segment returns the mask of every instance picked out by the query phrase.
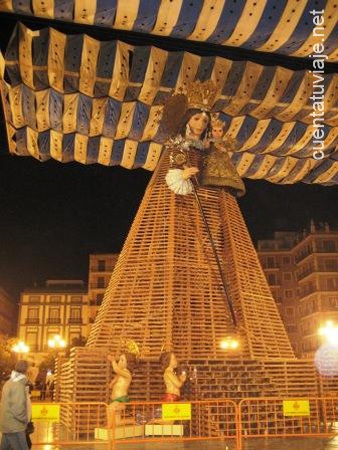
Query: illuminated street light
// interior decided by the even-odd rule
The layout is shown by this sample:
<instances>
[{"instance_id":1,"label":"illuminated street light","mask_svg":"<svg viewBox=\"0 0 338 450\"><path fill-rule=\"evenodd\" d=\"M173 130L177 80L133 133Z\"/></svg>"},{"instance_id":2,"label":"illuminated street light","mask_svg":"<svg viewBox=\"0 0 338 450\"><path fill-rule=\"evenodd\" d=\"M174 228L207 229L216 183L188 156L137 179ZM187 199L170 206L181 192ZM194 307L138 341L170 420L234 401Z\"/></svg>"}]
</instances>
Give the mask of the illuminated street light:
<instances>
[{"instance_id":1,"label":"illuminated street light","mask_svg":"<svg viewBox=\"0 0 338 450\"><path fill-rule=\"evenodd\" d=\"M331 321L327 321L325 325L318 330L318 334L323 337L326 341L328 343L334 345L338 345L338 326L337 326Z\"/></svg>"},{"instance_id":2,"label":"illuminated street light","mask_svg":"<svg viewBox=\"0 0 338 450\"><path fill-rule=\"evenodd\" d=\"M227 337L227 338L221 341L220 345L221 349L226 350L234 350L238 349L239 345L239 341L237 338L230 336Z\"/></svg>"},{"instance_id":3,"label":"illuminated street light","mask_svg":"<svg viewBox=\"0 0 338 450\"><path fill-rule=\"evenodd\" d=\"M48 340L48 347L52 349L61 349L66 347L67 345L66 341L63 339L62 339L60 335L55 335L53 338Z\"/></svg>"},{"instance_id":4,"label":"illuminated street light","mask_svg":"<svg viewBox=\"0 0 338 450\"><path fill-rule=\"evenodd\" d=\"M56 350L55 354L58 358L64 354L61 350L66 348L67 344L67 342L59 335L54 335L54 337L53 338L48 340L48 347L53 350ZM60 397L60 384L58 381L56 384L56 388L53 397L52 393L51 396L54 400L55 401L59 401ZM47 385L48 380L54 380L54 376L51 371L48 371L46 379L46 383Z\"/></svg>"},{"instance_id":5,"label":"illuminated street light","mask_svg":"<svg viewBox=\"0 0 338 450\"><path fill-rule=\"evenodd\" d=\"M28 345L27 345L22 341L20 341L18 342L12 346L12 351L18 354L21 358L23 355L28 353L30 349Z\"/></svg>"}]
</instances>

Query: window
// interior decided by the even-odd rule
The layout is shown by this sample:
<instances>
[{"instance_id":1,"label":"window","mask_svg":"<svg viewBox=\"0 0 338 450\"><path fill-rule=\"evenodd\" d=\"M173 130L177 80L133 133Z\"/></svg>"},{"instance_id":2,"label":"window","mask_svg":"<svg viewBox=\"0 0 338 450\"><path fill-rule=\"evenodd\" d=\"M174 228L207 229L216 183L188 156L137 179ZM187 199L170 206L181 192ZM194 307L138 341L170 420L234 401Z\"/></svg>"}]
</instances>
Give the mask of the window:
<instances>
[{"instance_id":1,"label":"window","mask_svg":"<svg viewBox=\"0 0 338 450\"><path fill-rule=\"evenodd\" d=\"M334 290L338 289L338 279L336 278L328 278L326 281L326 288L329 290Z\"/></svg>"},{"instance_id":2,"label":"window","mask_svg":"<svg viewBox=\"0 0 338 450\"><path fill-rule=\"evenodd\" d=\"M27 317L30 318L38 318L38 313L39 309L37 308L28 308L28 312Z\"/></svg>"},{"instance_id":3,"label":"window","mask_svg":"<svg viewBox=\"0 0 338 450\"><path fill-rule=\"evenodd\" d=\"M267 266L265 267L271 268L275 268L276 266L276 264L275 257L267 257L266 263L267 261Z\"/></svg>"},{"instance_id":4,"label":"window","mask_svg":"<svg viewBox=\"0 0 338 450\"><path fill-rule=\"evenodd\" d=\"M329 306L333 308L338 308L338 296L331 296L333 297L328 297Z\"/></svg>"},{"instance_id":5,"label":"window","mask_svg":"<svg viewBox=\"0 0 338 450\"><path fill-rule=\"evenodd\" d=\"M325 269L325 270L330 271L337 271L338 269L338 261L334 259L323 260L323 265Z\"/></svg>"},{"instance_id":6,"label":"window","mask_svg":"<svg viewBox=\"0 0 338 450\"><path fill-rule=\"evenodd\" d=\"M293 297L293 291L290 289L288 289L284 291L285 297L285 298L292 299Z\"/></svg>"},{"instance_id":7,"label":"window","mask_svg":"<svg viewBox=\"0 0 338 450\"><path fill-rule=\"evenodd\" d=\"M60 315L60 309L55 307L49 309L48 323L51 324L58 324L61 322Z\"/></svg>"},{"instance_id":8,"label":"window","mask_svg":"<svg viewBox=\"0 0 338 450\"><path fill-rule=\"evenodd\" d=\"M285 272L283 275L283 280L286 281L291 281L292 279L292 273L290 272Z\"/></svg>"},{"instance_id":9,"label":"window","mask_svg":"<svg viewBox=\"0 0 338 450\"><path fill-rule=\"evenodd\" d=\"M335 241L329 240L323 240L322 243L322 248L323 252L331 252L336 251L336 246Z\"/></svg>"},{"instance_id":10,"label":"window","mask_svg":"<svg viewBox=\"0 0 338 450\"><path fill-rule=\"evenodd\" d=\"M107 287L105 285L105 278L103 277L98 277L97 282L97 287L99 288L103 288Z\"/></svg>"},{"instance_id":11,"label":"window","mask_svg":"<svg viewBox=\"0 0 338 450\"><path fill-rule=\"evenodd\" d=\"M26 322L28 324L38 324L39 322L39 308L28 308Z\"/></svg>"},{"instance_id":12,"label":"window","mask_svg":"<svg viewBox=\"0 0 338 450\"><path fill-rule=\"evenodd\" d=\"M79 308L73 308L73 306L70 310L70 314L69 323L73 323L72 324L76 323L78 324L82 322L81 313L81 309Z\"/></svg>"},{"instance_id":13,"label":"window","mask_svg":"<svg viewBox=\"0 0 338 450\"><path fill-rule=\"evenodd\" d=\"M105 260L98 260L98 271L105 271L106 269L106 264Z\"/></svg>"},{"instance_id":14,"label":"window","mask_svg":"<svg viewBox=\"0 0 338 450\"><path fill-rule=\"evenodd\" d=\"M61 296L51 296L50 299L50 303L61 303Z\"/></svg>"},{"instance_id":15,"label":"window","mask_svg":"<svg viewBox=\"0 0 338 450\"><path fill-rule=\"evenodd\" d=\"M295 311L294 307L287 307L286 310L286 316L291 317L295 315Z\"/></svg>"},{"instance_id":16,"label":"window","mask_svg":"<svg viewBox=\"0 0 338 450\"><path fill-rule=\"evenodd\" d=\"M73 304L82 304L82 296L71 296L70 303Z\"/></svg>"},{"instance_id":17,"label":"window","mask_svg":"<svg viewBox=\"0 0 338 450\"><path fill-rule=\"evenodd\" d=\"M282 259L282 261L283 265L287 265L290 264L291 260L290 262L290 257L285 257L285 255Z\"/></svg>"},{"instance_id":18,"label":"window","mask_svg":"<svg viewBox=\"0 0 338 450\"><path fill-rule=\"evenodd\" d=\"M37 349L37 333L35 332L27 332L26 337L26 342L29 347L30 347L30 351L36 351Z\"/></svg>"},{"instance_id":19,"label":"window","mask_svg":"<svg viewBox=\"0 0 338 450\"><path fill-rule=\"evenodd\" d=\"M40 296L29 296L28 301L30 303L40 303Z\"/></svg>"},{"instance_id":20,"label":"window","mask_svg":"<svg viewBox=\"0 0 338 450\"><path fill-rule=\"evenodd\" d=\"M268 283L272 285L276 285L277 283L277 279L276 274L269 274L267 275Z\"/></svg>"}]
</instances>

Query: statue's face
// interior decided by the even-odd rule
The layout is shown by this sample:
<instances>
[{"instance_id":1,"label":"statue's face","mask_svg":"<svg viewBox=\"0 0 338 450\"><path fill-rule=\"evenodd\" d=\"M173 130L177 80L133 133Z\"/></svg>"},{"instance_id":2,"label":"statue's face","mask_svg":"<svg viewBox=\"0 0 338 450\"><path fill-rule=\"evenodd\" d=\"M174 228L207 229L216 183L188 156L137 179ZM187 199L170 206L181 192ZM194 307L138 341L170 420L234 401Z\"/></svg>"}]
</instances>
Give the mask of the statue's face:
<instances>
[{"instance_id":1,"label":"statue's face","mask_svg":"<svg viewBox=\"0 0 338 450\"><path fill-rule=\"evenodd\" d=\"M118 367L122 369L126 369L127 367L127 360L125 355L123 354L122 354L119 359L118 363Z\"/></svg>"},{"instance_id":2,"label":"statue's face","mask_svg":"<svg viewBox=\"0 0 338 450\"><path fill-rule=\"evenodd\" d=\"M205 113L201 112L192 116L189 121L188 124L192 134L196 137L200 138L202 134L206 129L208 125L209 121L208 117Z\"/></svg>"},{"instance_id":3,"label":"statue's face","mask_svg":"<svg viewBox=\"0 0 338 450\"><path fill-rule=\"evenodd\" d=\"M174 353L171 354L170 365L171 367L176 368L178 364L176 357Z\"/></svg>"},{"instance_id":4,"label":"statue's face","mask_svg":"<svg viewBox=\"0 0 338 450\"><path fill-rule=\"evenodd\" d=\"M217 139L221 139L223 136L224 132L224 128L222 126L216 125L212 127L212 132L211 130L212 136L213 138Z\"/></svg>"}]
</instances>

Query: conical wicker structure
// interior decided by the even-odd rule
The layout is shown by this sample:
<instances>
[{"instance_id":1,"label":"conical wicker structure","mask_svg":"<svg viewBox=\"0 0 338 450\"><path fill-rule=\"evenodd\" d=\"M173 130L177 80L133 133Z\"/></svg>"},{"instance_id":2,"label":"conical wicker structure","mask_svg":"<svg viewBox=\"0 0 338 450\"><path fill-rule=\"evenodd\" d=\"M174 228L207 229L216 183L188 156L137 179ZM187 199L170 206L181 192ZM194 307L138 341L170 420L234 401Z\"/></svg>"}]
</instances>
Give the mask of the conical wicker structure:
<instances>
[{"instance_id":1,"label":"conical wicker structure","mask_svg":"<svg viewBox=\"0 0 338 450\"><path fill-rule=\"evenodd\" d=\"M88 346L118 351L126 339L133 339L139 344L142 358L157 359L164 347L174 349L178 357L185 360L196 358L210 359L224 357L224 351L220 347L220 342L230 334L236 332L241 339L241 358L295 358L292 349L251 240L236 199L226 190L197 187L198 196L207 220L236 314L237 328L233 324L220 273L203 218L194 194L183 196L177 195L170 191L165 182L165 176L169 167L169 156L165 153L148 187L114 271L103 302L88 341Z\"/></svg>"}]
</instances>

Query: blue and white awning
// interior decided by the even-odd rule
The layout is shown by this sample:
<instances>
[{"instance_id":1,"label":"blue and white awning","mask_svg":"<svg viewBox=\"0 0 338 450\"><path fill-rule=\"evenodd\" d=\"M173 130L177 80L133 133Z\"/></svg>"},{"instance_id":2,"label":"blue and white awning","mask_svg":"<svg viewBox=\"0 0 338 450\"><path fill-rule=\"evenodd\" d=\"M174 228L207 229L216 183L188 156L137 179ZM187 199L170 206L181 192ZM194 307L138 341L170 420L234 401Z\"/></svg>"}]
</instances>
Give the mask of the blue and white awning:
<instances>
[{"instance_id":1,"label":"blue and white awning","mask_svg":"<svg viewBox=\"0 0 338 450\"><path fill-rule=\"evenodd\" d=\"M150 34L154 35L242 48L262 52L271 52L298 57L308 57L319 38L313 34L313 23L314 11L322 12L323 22L325 53L330 61L338 61L338 50L337 46L338 34L337 23L338 7L337 0L196 0L2 0L0 4L0 11L89 25L93 25L115 29Z\"/></svg>"},{"instance_id":2,"label":"blue and white awning","mask_svg":"<svg viewBox=\"0 0 338 450\"><path fill-rule=\"evenodd\" d=\"M249 61L235 61L215 56L201 56L183 51L168 51L152 46L136 46L119 41L100 41L83 34L68 35L51 28L33 31L19 24L12 37L4 57L0 62L2 78L2 92L10 151L18 155L30 155L42 161L52 158L62 162L75 161L86 164L120 165L130 169L140 167L153 171L160 157L164 136L160 133L158 120L164 101L172 91L195 79L205 80L211 78L220 86L218 97L213 109L219 111L228 125L227 134L237 140L238 145L231 158L243 178L262 179L281 184L301 182L329 185L338 184L338 74L322 74L323 70L312 71L295 71L279 66L266 66ZM120 2L112 8L112 1L88 1L80 2L88 14L83 14L83 20L93 24L101 17L107 26L120 26L139 31L158 32L157 24L164 20L164 5L170 8L176 5L176 13L163 31L171 29L170 36L184 31L175 25L181 20L189 2L179 1L135 2L137 14L126 18L126 23L122 25L121 12L127 2ZM77 2L59 1L19 1L24 13L30 14L30 4L40 14L54 18L60 8L67 14L63 19L81 21ZM186 16L186 23L194 24L187 35L177 36L197 40L196 30L207 18L202 13L206 4L217 4L217 12L229 7L229 2L203 2L190 0L200 7ZM276 6L276 14L288 23L286 12L290 1L268 2L258 2L257 16L247 23L248 30L258 18L265 17L268 4ZM322 106L326 109L315 135L313 92L322 93ZM237 1L235 10L242 14L233 25L240 35L243 18L249 14L249 2ZM294 13L292 34L287 28L284 36L300 33L304 36L304 29L294 25L305 3L300 1L300 9ZM149 22L140 20L148 3L157 4L157 18L154 25L153 12L147 15ZM212 41L216 35L214 31L209 36L201 35L199 39ZM329 53L330 44L327 53L333 61L336 57L337 49ZM2 4L18 8L19 3L7 1ZM246 46L254 34L248 39L238 42L238 46ZM314 159L314 151L323 152L322 159ZM208 25L210 32L216 21L216 15ZM229 45L230 32L229 36L219 43ZM299 48L288 51L293 55L303 47ZM105 12L100 17L97 8ZM334 8L330 1L326 8ZM261 35L259 50L263 46ZM288 46L285 40L284 54Z\"/></svg>"}]
</instances>

